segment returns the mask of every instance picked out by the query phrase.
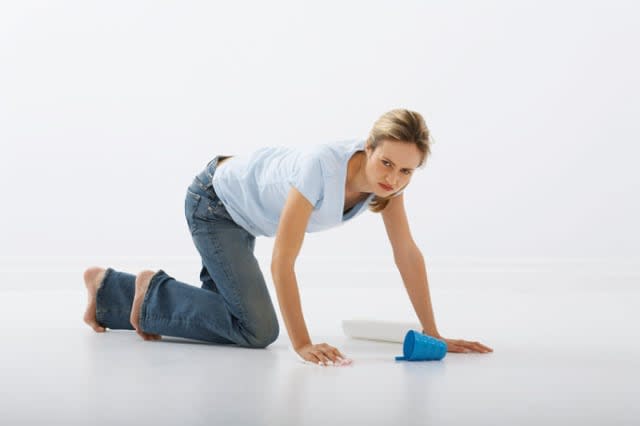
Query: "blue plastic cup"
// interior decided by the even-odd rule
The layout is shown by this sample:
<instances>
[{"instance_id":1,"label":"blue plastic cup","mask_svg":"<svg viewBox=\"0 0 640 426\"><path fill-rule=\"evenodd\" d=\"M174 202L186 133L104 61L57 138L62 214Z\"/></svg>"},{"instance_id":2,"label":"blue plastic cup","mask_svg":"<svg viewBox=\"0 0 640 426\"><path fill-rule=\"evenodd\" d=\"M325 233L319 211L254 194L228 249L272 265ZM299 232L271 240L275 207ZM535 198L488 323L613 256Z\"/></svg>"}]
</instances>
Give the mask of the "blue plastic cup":
<instances>
[{"instance_id":1,"label":"blue plastic cup","mask_svg":"<svg viewBox=\"0 0 640 426\"><path fill-rule=\"evenodd\" d=\"M406 360L409 361L417 361L440 360L447 354L447 346L445 342L414 330L409 330L405 337L403 345L403 352L404 356L398 356L394 358L398 361Z\"/></svg>"}]
</instances>

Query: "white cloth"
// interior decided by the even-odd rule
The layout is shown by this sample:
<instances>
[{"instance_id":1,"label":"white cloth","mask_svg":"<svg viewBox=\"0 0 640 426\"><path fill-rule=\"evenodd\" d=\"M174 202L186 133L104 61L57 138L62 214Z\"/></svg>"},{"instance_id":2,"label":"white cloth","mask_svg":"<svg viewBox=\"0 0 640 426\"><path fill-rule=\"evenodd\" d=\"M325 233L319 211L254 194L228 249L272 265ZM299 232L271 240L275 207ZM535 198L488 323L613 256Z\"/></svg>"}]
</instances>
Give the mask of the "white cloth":
<instances>
[{"instance_id":1,"label":"white cloth","mask_svg":"<svg viewBox=\"0 0 640 426\"><path fill-rule=\"evenodd\" d=\"M399 343L403 343L406 335L409 330L423 330L419 323L410 322L392 321L363 319L342 320L342 327L345 334L351 338Z\"/></svg>"}]
</instances>

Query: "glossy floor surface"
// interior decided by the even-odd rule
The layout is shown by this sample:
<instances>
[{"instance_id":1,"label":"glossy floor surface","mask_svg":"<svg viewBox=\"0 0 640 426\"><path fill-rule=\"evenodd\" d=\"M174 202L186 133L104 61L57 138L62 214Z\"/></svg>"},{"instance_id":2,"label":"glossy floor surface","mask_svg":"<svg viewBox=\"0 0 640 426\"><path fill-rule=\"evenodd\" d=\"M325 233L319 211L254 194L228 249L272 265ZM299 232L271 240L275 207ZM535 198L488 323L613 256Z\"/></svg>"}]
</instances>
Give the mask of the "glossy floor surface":
<instances>
[{"instance_id":1,"label":"glossy floor surface","mask_svg":"<svg viewBox=\"0 0 640 426\"><path fill-rule=\"evenodd\" d=\"M394 357L402 352L401 344L348 339L342 332L339 321L346 318L413 319L410 304L402 287L377 286L375 281L349 288L311 286L300 290L307 324L314 341L332 343L355 361L350 367L319 367L301 363L291 350L284 325L279 340L264 350L210 345L176 338L147 343L131 331L110 331L98 335L81 322L86 297L80 280L75 290L66 283L57 290L17 288L0 291L0 418L4 424L112 425L116 424L183 425L438 425L639 424L640 410L637 403L640 374L640 344L638 337L640 290L637 271L587 277L568 272L504 271L495 268L482 274L436 273L431 286L439 329L446 337L478 340L494 348L494 354L448 354L441 362L395 362Z\"/></svg>"}]
</instances>

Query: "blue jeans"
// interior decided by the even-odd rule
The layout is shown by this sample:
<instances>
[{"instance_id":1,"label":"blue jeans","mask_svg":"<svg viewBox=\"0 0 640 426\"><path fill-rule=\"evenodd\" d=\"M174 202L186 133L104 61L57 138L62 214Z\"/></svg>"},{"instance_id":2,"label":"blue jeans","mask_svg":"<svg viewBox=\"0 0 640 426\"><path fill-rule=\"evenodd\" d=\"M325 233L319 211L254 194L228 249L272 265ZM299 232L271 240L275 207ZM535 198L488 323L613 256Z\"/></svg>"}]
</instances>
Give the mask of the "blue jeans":
<instances>
[{"instance_id":1,"label":"blue jeans","mask_svg":"<svg viewBox=\"0 0 640 426\"><path fill-rule=\"evenodd\" d=\"M176 280L160 269L152 277L142 303L139 323L142 330L147 333L201 340L221 344L234 344L244 347L264 348L276 340L279 333L279 323L264 278L254 254L255 237L243 228L234 222L212 187L211 180L221 156L216 156L188 187L185 202L185 215L191 235L202 261L200 276L201 284L200 288ZM113 329L133 329L130 320L131 307L135 290L135 275L108 268L97 292L96 319L102 326Z\"/></svg>"}]
</instances>

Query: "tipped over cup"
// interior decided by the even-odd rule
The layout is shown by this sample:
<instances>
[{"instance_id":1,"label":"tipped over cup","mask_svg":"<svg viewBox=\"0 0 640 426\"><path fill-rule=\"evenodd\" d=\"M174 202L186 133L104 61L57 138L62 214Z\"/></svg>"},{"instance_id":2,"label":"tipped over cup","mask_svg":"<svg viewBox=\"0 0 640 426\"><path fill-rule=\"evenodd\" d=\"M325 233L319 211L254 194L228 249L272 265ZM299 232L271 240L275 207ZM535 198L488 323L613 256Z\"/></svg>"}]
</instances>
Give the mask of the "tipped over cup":
<instances>
[{"instance_id":1,"label":"tipped over cup","mask_svg":"<svg viewBox=\"0 0 640 426\"><path fill-rule=\"evenodd\" d=\"M394 357L396 361L418 361L441 360L447 354L447 347L446 342L421 333L415 330L409 330L405 336L403 346L403 356Z\"/></svg>"}]
</instances>

